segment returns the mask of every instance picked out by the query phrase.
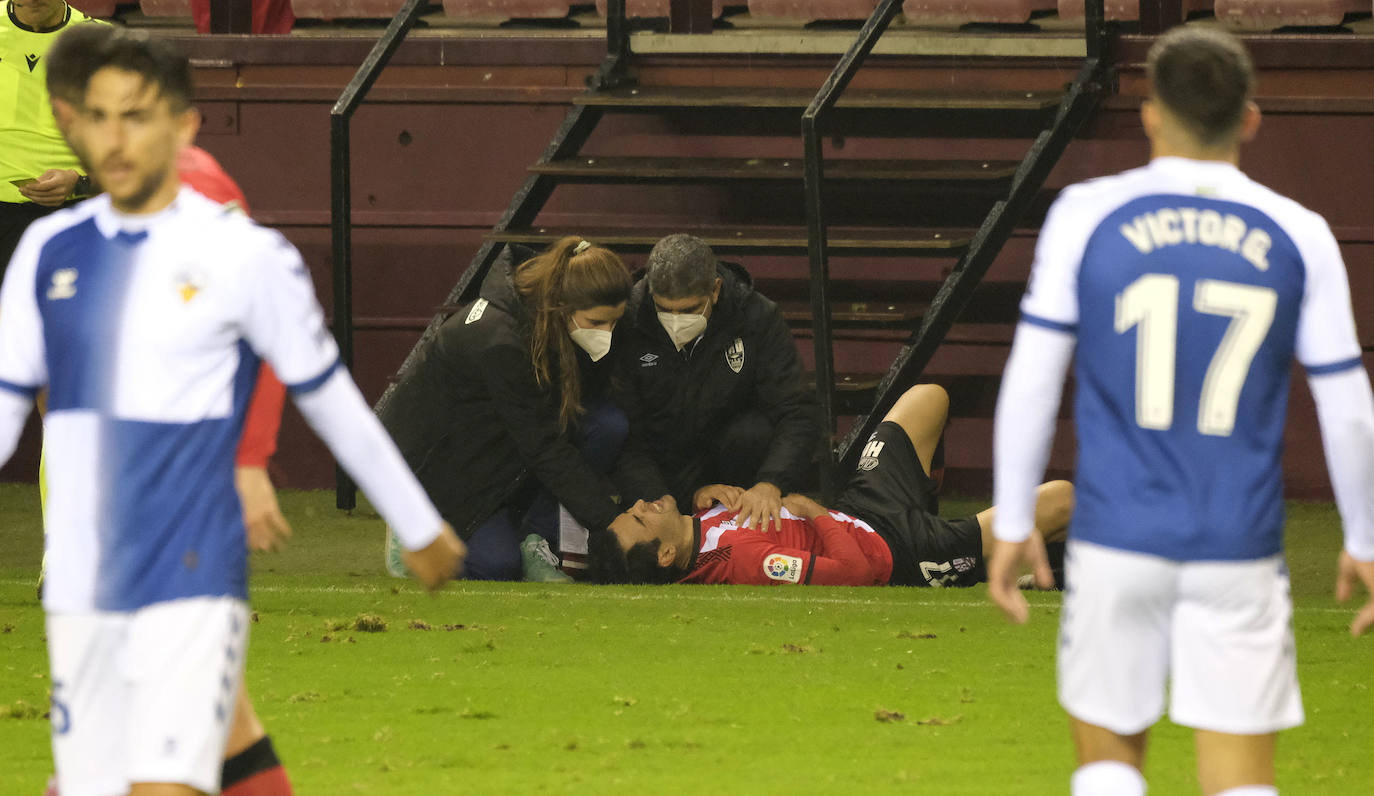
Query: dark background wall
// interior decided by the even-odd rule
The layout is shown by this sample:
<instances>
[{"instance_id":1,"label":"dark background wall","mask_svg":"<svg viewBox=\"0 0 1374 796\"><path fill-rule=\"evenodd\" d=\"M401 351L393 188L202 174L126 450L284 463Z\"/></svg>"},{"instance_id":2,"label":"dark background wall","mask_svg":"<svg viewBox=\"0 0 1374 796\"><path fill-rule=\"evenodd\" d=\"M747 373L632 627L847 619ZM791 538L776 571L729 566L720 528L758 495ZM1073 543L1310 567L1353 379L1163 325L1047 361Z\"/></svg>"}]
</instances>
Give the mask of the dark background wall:
<instances>
[{"instance_id":1,"label":"dark background wall","mask_svg":"<svg viewBox=\"0 0 1374 796\"><path fill-rule=\"evenodd\" d=\"M369 401L376 400L550 138L603 51L597 40L509 39L503 41L424 39L406 43L353 122L354 309L357 325L355 375ZM281 230L301 249L328 312L330 287L328 111L371 41L208 37L184 41L194 55L205 122L200 141L241 184L259 221ZM1368 42L1266 37L1251 44L1261 70L1260 103L1267 115L1259 139L1245 151L1244 168L1257 179L1323 213L1342 242L1367 352L1374 323L1374 204L1367 143L1374 139L1374 51ZM550 225L593 228L601 223L681 227L748 216L764 205L776 216L801 218L796 196L739 195L703 188L641 187L631 190L573 186L558 191L539 220ZM1149 156L1137 120L1144 43L1129 41L1122 51L1121 88L1071 147L1051 179L1052 187L1138 165ZM916 59L895 57L876 61L855 84L879 87L918 85L1054 88L1072 79L1077 64L1057 59ZM741 130L682 130L662 121L631 118L607 121L584 150L589 153L800 156L799 138L759 138ZM814 57L664 56L637 62L643 84L818 86L832 61ZM1300 377L1294 387L1286 462L1291 496L1323 497L1328 491L1311 402ZM831 157L1021 157L1025 141L831 140ZM333 460L289 407L273 476L282 487L323 487L332 484ZM950 466L964 490L986 489L992 420L966 417L950 425ZM878 279L899 292L904 279L938 276L950 263L853 260L833 264L835 278ZM931 374L1000 373L1006 346L949 347L932 363ZM1028 271L1038 219L1032 218L1002 254L989 280L1022 283ZM891 361L897 342L840 343L841 369L880 371ZM761 257L742 261L766 285L805 276L804 260ZM17 456L0 476L12 480L33 478L37 436L31 428ZM1072 466L1072 432L1063 424L1052 465L1063 472ZM850 214L912 212L874 197L844 209ZM808 362L810 339L800 339Z\"/></svg>"}]
</instances>

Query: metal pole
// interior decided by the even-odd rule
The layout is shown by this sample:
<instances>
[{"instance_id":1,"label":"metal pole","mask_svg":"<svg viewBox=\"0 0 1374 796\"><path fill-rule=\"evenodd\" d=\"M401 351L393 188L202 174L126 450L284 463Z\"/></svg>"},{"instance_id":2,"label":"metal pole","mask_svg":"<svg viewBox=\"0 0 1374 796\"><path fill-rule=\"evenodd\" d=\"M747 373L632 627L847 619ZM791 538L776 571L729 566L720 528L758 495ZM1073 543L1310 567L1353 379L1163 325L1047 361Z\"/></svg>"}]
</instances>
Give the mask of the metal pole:
<instances>
[{"instance_id":1,"label":"metal pole","mask_svg":"<svg viewBox=\"0 0 1374 796\"><path fill-rule=\"evenodd\" d=\"M352 296L350 119L418 17L427 0L407 0L407 4L400 9L342 93L330 112L331 158L331 224L334 331L343 365L351 369L354 361ZM356 507L356 487L342 468L336 466L336 507L349 511Z\"/></svg>"}]
</instances>

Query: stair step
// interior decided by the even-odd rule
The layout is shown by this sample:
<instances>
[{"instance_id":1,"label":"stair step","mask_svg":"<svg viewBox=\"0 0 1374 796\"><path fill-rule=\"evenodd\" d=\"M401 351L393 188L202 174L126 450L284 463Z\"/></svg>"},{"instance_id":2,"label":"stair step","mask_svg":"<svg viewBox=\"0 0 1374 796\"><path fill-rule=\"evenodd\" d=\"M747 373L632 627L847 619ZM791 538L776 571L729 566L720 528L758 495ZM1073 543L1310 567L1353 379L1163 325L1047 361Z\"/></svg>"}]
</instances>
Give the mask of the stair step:
<instances>
[{"instance_id":1,"label":"stair step","mask_svg":"<svg viewBox=\"0 0 1374 796\"><path fill-rule=\"evenodd\" d=\"M620 251L646 251L668 234L688 232L702 238L718 253L754 253L805 254L809 243L805 227L743 226L745 227L598 229L563 229L548 227L516 228L486 233L485 239L500 242L545 246L567 235L577 234L601 246ZM962 254L969 244L972 233L966 230L944 231L879 228L832 228L828 232L829 251L833 255L898 255L954 258Z\"/></svg>"},{"instance_id":2,"label":"stair step","mask_svg":"<svg viewBox=\"0 0 1374 796\"><path fill-rule=\"evenodd\" d=\"M805 161L801 158L702 158L578 156L562 160L534 164L528 171L575 181L600 182L634 181L707 182L730 180L764 180L803 181ZM950 182L975 182L984 184L1011 179L1019 165L1017 161L947 160L829 159L824 164L825 181Z\"/></svg>"},{"instance_id":3,"label":"stair step","mask_svg":"<svg viewBox=\"0 0 1374 796\"><path fill-rule=\"evenodd\" d=\"M833 324L854 327L909 327L919 320L928 307L928 303L872 301L838 301L831 305L831 319ZM810 326L812 320L812 309L809 303L798 301L777 301L785 320L790 324Z\"/></svg>"},{"instance_id":4,"label":"stair step","mask_svg":"<svg viewBox=\"0 0 1374 796\"><path fill-rule=\"evenodd\" d=\"M970 418L991 419L994 415L1002 375L971 375L934 375L920 379L924 383L938 384L946 389L950 399L950 416L954 418ZM834 396L842 414L865 412L871 407L873 395L885 373L846 372L836 374ZM1072 400L1063 400L1057 416L1061 419L1072 419ZM807 373L807 385L814 387L814 373ZM1072 380L1065 394L1072 395Z\"/></svg>"},{"instance_id":5,"label":"stair step","mask_svg":"<svg viewBox=\"0 0 1374 796\"><path fill-rule=\"evenodd\" d=\"M676 87L636 86L579 95L573 99L574 104L610 109L793 109L800 111L807 108L817 92L813 89L758 87ZM841 96L835 107L845 109L904 111L1044 111L1057 107L1064 94L1059 91L993 91L908 89L866 90L850 89Z\"/></svg>"}]
</instances>

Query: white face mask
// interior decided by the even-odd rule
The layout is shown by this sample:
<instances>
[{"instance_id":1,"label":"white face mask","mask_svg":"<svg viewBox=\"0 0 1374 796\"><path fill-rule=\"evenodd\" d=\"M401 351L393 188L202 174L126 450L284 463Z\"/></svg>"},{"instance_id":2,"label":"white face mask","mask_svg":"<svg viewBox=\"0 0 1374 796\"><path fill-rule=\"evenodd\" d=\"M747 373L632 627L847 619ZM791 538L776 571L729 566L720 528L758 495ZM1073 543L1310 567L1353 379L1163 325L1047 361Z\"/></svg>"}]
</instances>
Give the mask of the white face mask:
<instances>
[{"instance_id":1,"label":"white face mask","mask_svg":"<svg viewBox=\"0 0 1374 796\"><path fill-rule=\"evenodd\" d=\"M612 332L606 330L577 327L574 323L574 328L569 332L573 342L585 351L593 362L599 361L609 352L612 342Z\"/></svg>"},{"instance_id":2,"label":"white face mask","mask_svg":"<svg viewBox=\"0 0 1374 796\"><path fill-rule=\"evenodd\" d=\"M694 314L658 312L657 317L679 352L689 343L704 333L707 325L707 317L700 314Z\"/></svg>"}]
</instances>

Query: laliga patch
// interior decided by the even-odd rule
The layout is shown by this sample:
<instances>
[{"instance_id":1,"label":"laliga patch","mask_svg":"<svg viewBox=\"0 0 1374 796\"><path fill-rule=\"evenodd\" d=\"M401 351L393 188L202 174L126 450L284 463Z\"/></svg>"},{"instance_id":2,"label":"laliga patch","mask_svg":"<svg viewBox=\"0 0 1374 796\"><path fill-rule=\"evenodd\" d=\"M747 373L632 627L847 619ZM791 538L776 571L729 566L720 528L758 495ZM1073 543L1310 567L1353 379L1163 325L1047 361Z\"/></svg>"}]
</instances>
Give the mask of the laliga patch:
<instances>
[{"instance_id":1,"label":"laliga patch","mask_svg":"<svg viewBox=\"0 0 1374 796\"><path fill-rule=\"evenodd\" d=\"M769 579L799 584L802 576L802 558L775 553L768 556L763 563L764 572Z\"/></svg>"},{"instance_id":2,"label":"laliga patch","mask_svg":"<svg viewBox=\"0 0 1374 796\"><path fill-rule=\"evenodd\" d=\"M465 324L471 324L481 319L489 303L486 299L478 299L473 305L468 315L465 320Z\"/></svg>"},{"instance_id":3,"label":"laliga patch","mask_svg":"<svg viewBox=\"0 0 1374 796\"><path fill-rule=\"evenodd\" d=\"M738 374L741 370L744 364L745 358L744 345L742 339L737 337L731 345L726 349L725 356L728 365L734 373Z\"/></svg>"}]
</instances>

